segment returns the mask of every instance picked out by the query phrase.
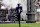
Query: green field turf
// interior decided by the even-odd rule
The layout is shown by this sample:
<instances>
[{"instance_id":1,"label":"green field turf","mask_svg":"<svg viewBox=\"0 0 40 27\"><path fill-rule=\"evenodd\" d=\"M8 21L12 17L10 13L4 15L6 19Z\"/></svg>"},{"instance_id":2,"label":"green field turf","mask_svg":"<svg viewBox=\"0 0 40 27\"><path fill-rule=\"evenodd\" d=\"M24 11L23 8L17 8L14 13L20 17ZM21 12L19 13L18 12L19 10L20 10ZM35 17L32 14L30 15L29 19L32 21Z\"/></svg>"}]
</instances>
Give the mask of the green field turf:
<instances>
[{"instance_id":1,"label":"green field turf","mask_svg":"<svg viewBox=\"0 0 40 27\"><path fill-rule=\"evenodd\" d=\"M29 23L27 24L21 24L21 27L40 27L40 23ZM19 27L19 24L0 24L0 27Z\"/></svg>"}]
</instances>

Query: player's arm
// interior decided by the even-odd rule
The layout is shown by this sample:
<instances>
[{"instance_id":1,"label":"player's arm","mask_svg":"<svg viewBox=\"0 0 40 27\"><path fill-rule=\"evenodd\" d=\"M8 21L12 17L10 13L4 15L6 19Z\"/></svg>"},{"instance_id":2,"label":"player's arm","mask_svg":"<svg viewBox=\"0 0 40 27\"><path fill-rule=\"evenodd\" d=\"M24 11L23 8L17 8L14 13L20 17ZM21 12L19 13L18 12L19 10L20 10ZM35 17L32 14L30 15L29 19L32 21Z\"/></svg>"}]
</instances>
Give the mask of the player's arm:
<instances>
[{"instance_id":1,"label":"player's arm","mask_svg":"<svg viewBox=\"0 0 40 27\"><path fill-rule=\"evenodd\" d=\"M23 11L21 6L20 8L22 13L22 11Z\"/></svg>"}]
</instances>

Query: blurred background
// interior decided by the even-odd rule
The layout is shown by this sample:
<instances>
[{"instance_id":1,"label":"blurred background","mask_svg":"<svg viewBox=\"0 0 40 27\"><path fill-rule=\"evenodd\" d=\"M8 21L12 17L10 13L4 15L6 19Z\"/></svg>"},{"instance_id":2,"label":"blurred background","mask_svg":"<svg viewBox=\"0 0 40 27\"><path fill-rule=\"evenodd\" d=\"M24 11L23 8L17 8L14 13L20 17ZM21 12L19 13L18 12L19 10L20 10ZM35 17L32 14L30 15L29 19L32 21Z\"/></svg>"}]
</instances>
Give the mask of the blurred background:
<instances>
[{"instance_id":1,"label":"blurred background","mask_svg":"<svg viewBox=\"0 0 40 27\"><path fill-rule=\"evenodd\" d=\"M23 10L21 14L21 21L23 18L24 21L27 20L27 14L26 16L27 10L27 0L0 0L0 9L7 9L8 8L9 9L14 8L15 9L16 8L18 3L22 4L19 6L22 6L22 10ZM35 5L35 9L36 15L35 16L35 20L39 20L40 16L40 0L35 0L35 4L33 5Z\"/></svg>"}]
</instances>

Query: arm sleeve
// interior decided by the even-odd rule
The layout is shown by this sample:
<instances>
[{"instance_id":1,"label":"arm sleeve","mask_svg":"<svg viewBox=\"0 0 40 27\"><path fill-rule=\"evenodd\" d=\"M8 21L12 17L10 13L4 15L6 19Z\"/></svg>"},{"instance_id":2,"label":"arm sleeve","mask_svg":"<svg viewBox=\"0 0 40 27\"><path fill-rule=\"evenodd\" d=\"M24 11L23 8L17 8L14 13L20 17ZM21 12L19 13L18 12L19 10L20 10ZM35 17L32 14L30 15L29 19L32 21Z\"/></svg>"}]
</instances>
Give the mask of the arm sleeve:
<instances>
[{"instance_id":1,"label":"arm sleeve","mask_svg":"<svg viewBox=\"0 0 40 27\"><path fill-rule=\"evenodd\" d=\"M22 5L20 8L22 12Z\"/></svg>"}]
</instances>

